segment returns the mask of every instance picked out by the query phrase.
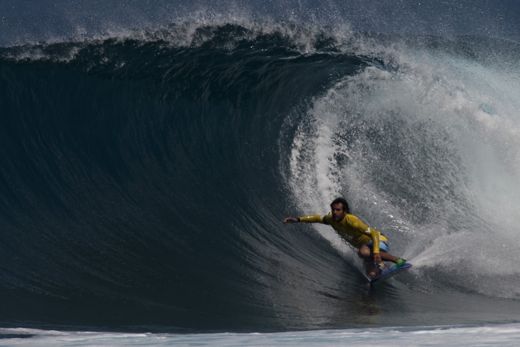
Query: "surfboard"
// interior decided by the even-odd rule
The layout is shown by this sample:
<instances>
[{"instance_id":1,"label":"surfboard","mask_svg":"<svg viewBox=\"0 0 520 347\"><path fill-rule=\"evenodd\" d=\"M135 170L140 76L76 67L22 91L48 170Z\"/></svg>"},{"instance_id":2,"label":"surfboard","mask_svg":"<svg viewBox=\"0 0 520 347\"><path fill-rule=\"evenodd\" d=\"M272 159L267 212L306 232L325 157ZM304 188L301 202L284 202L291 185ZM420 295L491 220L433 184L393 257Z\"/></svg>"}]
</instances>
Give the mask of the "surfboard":
<instances>
[{"instance_id":1,"label":"surfboard","mask_svg":"<svg viewBox=\"0 0 520 347\"><path fill-rule=\"evenodd\" d=\"M397 274L407 270L411 268L413 264L407 263L398 268L395 264L390 267L383 270L380 274L380 275L374 278L368 279L369 283L372 284L385 280Z\"/></svg>"}]
</instances>

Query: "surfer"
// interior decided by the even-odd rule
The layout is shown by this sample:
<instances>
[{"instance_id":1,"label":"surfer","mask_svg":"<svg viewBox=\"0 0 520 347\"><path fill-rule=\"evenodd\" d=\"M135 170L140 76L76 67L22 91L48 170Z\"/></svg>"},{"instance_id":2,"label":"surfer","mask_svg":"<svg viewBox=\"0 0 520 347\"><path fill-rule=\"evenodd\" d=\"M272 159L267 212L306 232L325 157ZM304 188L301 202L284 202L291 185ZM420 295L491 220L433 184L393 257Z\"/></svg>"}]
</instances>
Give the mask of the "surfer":
<instances>
[{"instance_id":1,"label":"surfer","mask_svg":"<svg viewBox=\"0 0 520 347\"><path fill-rule=\"evenodd\" d=\"M384 267L383 261L389 261L395 263L398 268L406 264L406 260L395 256L389 253L389 249L388 238L376 229L370 227L359 218L351 213L347 202L344 198L336 198L330 205L332 211L323 216L319 215L311 215L296 217L288 217L284 219L284 223L320 223L329 225L345 240L357 249L358 255L364 260L367 274L370 278L374 278L378 276L380 269Z\"/></svg>"}]
</instances>

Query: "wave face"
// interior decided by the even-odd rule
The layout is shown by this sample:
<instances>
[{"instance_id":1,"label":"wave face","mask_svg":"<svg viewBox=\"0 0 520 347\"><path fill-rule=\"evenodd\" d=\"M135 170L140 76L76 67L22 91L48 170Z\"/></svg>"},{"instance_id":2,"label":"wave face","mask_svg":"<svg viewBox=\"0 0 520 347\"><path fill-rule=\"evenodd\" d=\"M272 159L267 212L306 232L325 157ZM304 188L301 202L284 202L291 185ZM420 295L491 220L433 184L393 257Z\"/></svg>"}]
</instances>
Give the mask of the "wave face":
<instances>
[{"instance_id":1,"label":"wave face","mask_svg":"<svg viewBox=\"0 0 520 347\"><path fill-rule=\"evenodd\" d=\"M224 24L195 27L173 26L157 31L103 39L0 48L0 205L0 303L3 325L47 325L206 330L281 330L373 325L461 323L514 320L520 306L517 253L520 152L520 71L509 43L469 38L449 42L427 37L411 40L279 25L270 27ZM369 292L349 250L330 229L319 226L283 226L280 219L289 214L325 213L330 200L339 195L348 197L354 212L389 235L394 251L415 263L415 271ZM486 55L489 44L498 47L492 60Z\"/></svg>"}]
</instances>

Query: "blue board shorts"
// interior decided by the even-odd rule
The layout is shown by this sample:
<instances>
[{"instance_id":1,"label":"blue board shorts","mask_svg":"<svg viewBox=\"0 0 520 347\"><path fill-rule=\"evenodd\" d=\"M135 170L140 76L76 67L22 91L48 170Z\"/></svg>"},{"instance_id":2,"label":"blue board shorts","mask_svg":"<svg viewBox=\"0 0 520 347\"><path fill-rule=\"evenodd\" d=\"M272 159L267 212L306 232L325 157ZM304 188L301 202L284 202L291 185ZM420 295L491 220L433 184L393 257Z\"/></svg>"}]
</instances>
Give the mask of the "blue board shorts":
<instances>
[{"instance_id":1,"label":"blue board shorts","mask_svg":"<svg viewBox=\"0 0 520 347\"><path fill-rule=\"evenodd\" d=\"M390 247L386 241L380 241L379 245L380 251L387 252L389 252ZM370 241L367 245L372 251L373 244L372 240L371 243Z\"/></svg>"}]
</instances>

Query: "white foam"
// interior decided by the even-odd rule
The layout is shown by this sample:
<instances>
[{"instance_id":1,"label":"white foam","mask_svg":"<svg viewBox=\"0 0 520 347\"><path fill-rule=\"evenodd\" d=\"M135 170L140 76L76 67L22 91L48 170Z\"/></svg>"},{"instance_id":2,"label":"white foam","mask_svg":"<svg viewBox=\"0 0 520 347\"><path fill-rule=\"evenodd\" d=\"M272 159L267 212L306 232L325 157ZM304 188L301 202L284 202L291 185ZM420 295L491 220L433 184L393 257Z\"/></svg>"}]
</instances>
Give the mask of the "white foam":
<instances>
[{"instance_id":1,"label":"white foam","mask_svg":"<svg viewBox=\"0 0 520 347\"><path fill-rule=\"evenodd\" d=\"M27 338L8 338L1 341L11 346L157 346L250 346L336 346L340 345L357 346L365 346L369 344L375 344L387 346L416 346L420 345L437 346L517 346L520 335L520 324L503 324L497 325L459 327L449 326L419 327L399 327L329 330L269 333L224 333L202 334L162 334L140 333L77 332L49 331L33 329L0 329L0 334L25 334L34 336Z\"/></svg>"}]
</instances>

